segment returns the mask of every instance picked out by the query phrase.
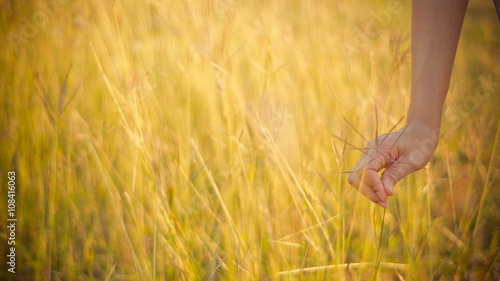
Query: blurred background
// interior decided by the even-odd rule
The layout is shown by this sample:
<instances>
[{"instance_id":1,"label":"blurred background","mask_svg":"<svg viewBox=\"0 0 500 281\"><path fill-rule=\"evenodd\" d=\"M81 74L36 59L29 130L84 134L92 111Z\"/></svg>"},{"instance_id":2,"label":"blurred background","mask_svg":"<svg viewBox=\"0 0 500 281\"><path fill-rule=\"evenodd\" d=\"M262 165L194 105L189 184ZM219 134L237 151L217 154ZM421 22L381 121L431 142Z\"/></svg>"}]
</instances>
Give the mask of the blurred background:
<instances>
[{"instance_id":1,"label":"blurred background","mask_svg":"<svg viewBox=\"0 0 500 281\"><path fill-rule=\"evenodd\" d=\"M364 147L366 140L391 129L406 114L410 93L410 1L387 0L367 1L260 1L238 0L164 1L73 1L67 0L29 1L1 1L0 21L0 183L0 226L1 280L492 280L500 278L499 248L500 232L499 180L500 24L491 1L470 0L444 112L440 145L428 167L400 181L386 211L366 199L347 183L347 174L361 153L333 137L332 133L357 147ZM7 171L16 171L16 274L7 273Z\"/></svg>"}]
</instances>

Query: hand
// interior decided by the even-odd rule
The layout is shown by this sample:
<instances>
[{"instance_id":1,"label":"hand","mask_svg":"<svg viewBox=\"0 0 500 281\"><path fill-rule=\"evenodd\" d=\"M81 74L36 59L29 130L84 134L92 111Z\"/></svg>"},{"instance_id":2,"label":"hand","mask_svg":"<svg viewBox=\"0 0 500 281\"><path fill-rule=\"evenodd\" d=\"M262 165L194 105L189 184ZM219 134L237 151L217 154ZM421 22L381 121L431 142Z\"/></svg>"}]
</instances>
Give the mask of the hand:
<instances>
[{"instance_id":1,"label":"hand","mask_svg":"<svg viewBox=\"0 0 500 281\"><path fill-rule=\"evenodd\" d=\"M376 139L369 141L365 149L363 149L363 155L353 169L348 179L349 183L365 196L374 202L385 208L388 208L388 196L394 195L394 188L395 184L409 174L422 168L428 163L437 145L439 137L439 128L433 130L418 120L414 120L398 131L387 134L380 135ZM385 168L385 170L380 178L378 172Z\"/></svg>"}]
</instances>

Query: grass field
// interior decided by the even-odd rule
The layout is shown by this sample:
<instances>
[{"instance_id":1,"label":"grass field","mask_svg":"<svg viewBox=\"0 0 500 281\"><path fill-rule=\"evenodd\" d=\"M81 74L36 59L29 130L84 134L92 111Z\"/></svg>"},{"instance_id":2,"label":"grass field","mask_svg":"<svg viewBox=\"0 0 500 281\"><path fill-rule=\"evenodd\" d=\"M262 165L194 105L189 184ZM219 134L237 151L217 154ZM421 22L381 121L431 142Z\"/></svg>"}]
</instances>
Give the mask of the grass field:
<instances>
[{"instance_id":1,"label":"grass field","mask_svg":"<svg viewBox=\"0 0 500 281\"><path fill-rule=\"evenodd\" d=\"M407 110L410 93L410 1L374 1L293 1L208 0L192 1L152 0L130 1L14 1L2 0L0 16L0 174L0 226L1 280L500 280L500 112L500 25L491 1L470 0L444 114L441 142L429 166L401 181L387 211L370 202L347 183L347 174L361 154L333 137L332 133L361 148L366 141L348 125L348 121L367 139L392 128ZM8 171L16 172L15 274L8 273L7 184Z\"/></svg>"}]
</instances>

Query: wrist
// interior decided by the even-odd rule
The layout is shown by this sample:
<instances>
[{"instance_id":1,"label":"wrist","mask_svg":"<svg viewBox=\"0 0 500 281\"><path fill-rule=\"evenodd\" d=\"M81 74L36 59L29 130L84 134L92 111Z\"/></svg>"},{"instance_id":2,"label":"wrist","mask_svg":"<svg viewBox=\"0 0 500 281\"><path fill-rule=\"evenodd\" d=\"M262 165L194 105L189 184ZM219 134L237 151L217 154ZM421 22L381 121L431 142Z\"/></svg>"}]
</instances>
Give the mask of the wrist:
<instances>
[{"instance_id":1,"label":"wrist","mask_svg":"<svg viewBox=\"0 0 500 281\"><path fill-rule=\"evenodd\" d=\"M410 127L419 128L419 129L427 132L434 131L439 131L441 126L441 118L439 117L434 118L430 118L426 116L422 117L416 116L408 116L407 120L406 121L406 125Z\"/></svg>"},{"instance_id":2,"label":"wrist","mask_svg":"<svg viewBox=\"0 0 500 281\"><path fill-rule=\"evenodd\" d=\"M432 100L432 98L426 102L422 101L422 97L416 98L411 102L407 117L407 124L416 123L419 127L426 128L429 130L439 130L441 126L441 118L443 106L444 101L440 100Z\"/></svg>"},{"instance_id":3,"label":"wrist","mask_svg":"<svg viewBox=\"0 0 500 281\"><path fill-rule=\"evenodd\" d=\"M413 133L418 139L423 137L433 139L437 143L439 139L440 131L440 122L435 122L435 120L429 121L424 119L424 120L414 117L413 119L408 119L406 124L407 130Z\"/></svg>"}]
</instances>

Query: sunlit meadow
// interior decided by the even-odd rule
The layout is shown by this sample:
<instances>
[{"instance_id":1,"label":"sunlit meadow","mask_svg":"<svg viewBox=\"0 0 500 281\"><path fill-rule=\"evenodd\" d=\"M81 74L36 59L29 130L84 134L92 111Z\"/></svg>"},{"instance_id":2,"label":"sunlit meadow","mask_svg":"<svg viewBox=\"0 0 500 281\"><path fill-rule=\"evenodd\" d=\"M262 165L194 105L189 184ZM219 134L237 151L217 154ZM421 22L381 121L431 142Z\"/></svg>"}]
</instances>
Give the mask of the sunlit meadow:
<instances>
[{"instance_id":1,"label":"sunlit meadow","mask_svg":"<svg viewBox=\"0 0 500 281\"><path fill-rule=\"evenodd\" d=\"M444 114L440 144L430 165L400 182L386 212L347 184L347 173L362 154L332 134L360 148L378 132L387 132L405 115L410 95L410 1L387 0L369 1L261 1L239 0L162 1L158 0L122 1L75 0L5 1L0 1L0 180L0 244L2 280L492 280L500 278L499 244L500 236L499 176L500 24L491 1L470 0ZM16 274L7 271L7 171L16 171Z\"/></svg>"}]
</instances>

